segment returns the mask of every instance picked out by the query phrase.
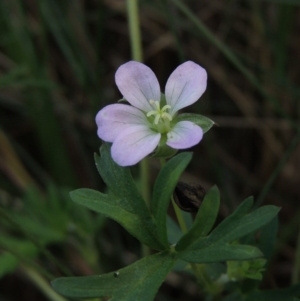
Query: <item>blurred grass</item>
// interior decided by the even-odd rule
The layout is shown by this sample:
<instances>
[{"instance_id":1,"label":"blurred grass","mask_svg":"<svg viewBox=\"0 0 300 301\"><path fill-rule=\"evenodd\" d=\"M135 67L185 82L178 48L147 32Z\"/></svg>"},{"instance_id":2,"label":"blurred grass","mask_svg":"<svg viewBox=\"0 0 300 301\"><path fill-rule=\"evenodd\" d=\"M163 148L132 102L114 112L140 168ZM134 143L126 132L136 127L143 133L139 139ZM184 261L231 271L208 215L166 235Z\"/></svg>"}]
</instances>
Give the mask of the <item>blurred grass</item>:
<instances>
[{"instance_id":1,"label":"blurred grass","mask_svg":"<svg viewBox=\"0 0 300 301\"><path fill-rule=\"evenodd\" d=\"M100 142L96 135L94 119L96 112L106 104L114 102L120 98L114 82L114 74L119 65L131 59L129 35L125 0L52 1L48 0L1 0L0 7L0 205L11 213L28 219L30 206L38 208L49 225L49 233L57 227L49 221L58 219L62 227L58 244L67 253L70 248L78 255L67 263L72 268L77 259L80 263L79 274L91 272L90 268L100 255L99 265L94 269L103 271L112 266L107 259L121 264L136 257L135 243L127 234L121 244L120 228L113 224L103 232L99 232L103 225L103 220L97 220L86 212L67 210L64 204L70 200L62 195L68 189L80 187L100 188L103 184L96 172L93 161L93 153L98 151ZM207 91L200 101L187 110L207 115L219 124L207 134L202 143L194 148L194 161L184 176L188 180L200 182L207 187L216 183L220 188L223 202L222 215L227 215L241 200L249 195L259 196L259 203L270 203L283 207L280 215L281 227L278 252L270 269L274 273L266 279L266 287L286 286L291 273L295 248L296 231L299 226L295 221L299 215L300 148L299 141L294 142L299 132L300 98L300 45L299 41L300 19L300 4L298 0L230 0L226 1L166 0L144 0L139 2L143 49L145 62L154 70L163 88L170 73L184 60L193 60L207 69L209 78ZM60 195L55 197L60 203L56 213L45 205L53 201L50 186ZM13 236L14 230L2 221L0 233ZM34 186L38 191L32 204L28 206L28 191ZM91 247L91 251L81 246L84 234L91 231L87 244ZM151 160L152 175L157 173L157 161ZM93 241L93 236L100 233L104 241ZM94 221L96 226L83 227L88 220ZM73 236L65 230L73 227L77 234ZM118 242L118 251L108 251ZM128 255L117 259L119 252ZM58 211L66 212L59 217Z\"/></svg>"}]
</instances>

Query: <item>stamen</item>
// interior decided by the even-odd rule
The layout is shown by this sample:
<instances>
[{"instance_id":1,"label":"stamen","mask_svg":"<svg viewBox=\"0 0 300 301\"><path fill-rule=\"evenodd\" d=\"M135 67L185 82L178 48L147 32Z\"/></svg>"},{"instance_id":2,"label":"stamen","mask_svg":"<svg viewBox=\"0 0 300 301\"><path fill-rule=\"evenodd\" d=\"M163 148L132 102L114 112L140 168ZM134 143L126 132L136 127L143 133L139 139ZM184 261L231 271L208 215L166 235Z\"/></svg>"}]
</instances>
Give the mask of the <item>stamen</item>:
<instances>
[{"instance_id":1,"label":"stamen","mask_svg":"<svg viewBox=\"0 0 300 301\"><path fill-rule=\"evenodd\" d=\"M153 110L151 111L150 111L145 115L148 117L153 116L151 115L156 115L157 113L157 111Z\"/></svg>"},{"instance_id":2,"label":"stamen","mask_svg":"<svg viewBox=\"0 0 300 301\"><path fill-rule=\"evenodd\" d=\"M162 112L168 109L171 109L171 106L169 105L165 105L161 110Z\"/></svg>"},{"instance_id":3,"label":"stamen","mask_svg":"<svg viewBox=\"0 0 300 301\"><path fill-rule=\"evenodd\" d=\"M160 106L160 102L158 101L153 100L149 100L150 105L153 107L153 110L149 111L146 115L148 117L153 116L155 117L153 123L153 124L157 125L161 122L160 121L162 122L162 126L166 121L168 125L167 119L169 121L173 120L172 119L172 116L168 113L166 111L172 108L171 107L170 105L164 105L161 109Z\"/></svg>"}]
</instances>

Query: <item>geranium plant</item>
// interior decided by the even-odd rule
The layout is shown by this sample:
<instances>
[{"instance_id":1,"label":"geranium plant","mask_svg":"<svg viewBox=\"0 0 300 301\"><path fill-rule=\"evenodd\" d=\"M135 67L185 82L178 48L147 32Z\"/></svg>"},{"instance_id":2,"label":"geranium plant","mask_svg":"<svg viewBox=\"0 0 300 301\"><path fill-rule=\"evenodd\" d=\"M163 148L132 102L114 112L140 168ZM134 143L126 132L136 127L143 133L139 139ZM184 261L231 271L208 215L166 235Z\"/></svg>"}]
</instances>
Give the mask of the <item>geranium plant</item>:
<instances>
[{"instance_id":1,"label":"geranium plant","mask_svg":"<svg viewBox=\"0 0 300 301\"><path fill-rule=\"evenodd\" d=\"M245 280L254 281L262 278L265 263L269 258L273 240L264 241L265 236L276 237L276 218L279 208L269 205L252 210L253 198L248 198L239 205L237 209L224 220L216 224L220 205L219 189L215 185L208 190L190 227L183 225L184 221L180 209L173 203L181 230L168 215L168 208L181 175L192 159L192 152L182 152L176 155L177 150L188 148L200 142L204 133L212 127L213 123L209 118L196 114L178 114L179 110L197 101L206 89L207 72L196 63L189 61L179 66L171 75L166 84L165 95L161 93L158 82L153 72L146 65L132 61L121 66L116 73L116 83L124 98L129 104L119 103L106 106L97 115L98 136L105 141L100 148L100 156L95 156L96 165L100 175L107 186L109 192L105 193L89 189L79 189L70 193L73 201L94 211L105 215L119 223L130 233L151 250L151 254L128 266L104 275L60 278L52 282L55 291L69 298L81 298L110 297L110 300L122 301L153 300L158 289L168 273L173 270L177 262L184 262L183 268L194 273L202 290L211 298L220 299L223 295L238 296L236 300L251 300L265 296L266 292L260 292L257 288L257 284L251 284L255 289L247 292L232 290L232 283ZM170 158L161 168L153 186L150 209L146 204L127 166L134 165L149 154L162 158ZM213 272L214 264L223 267ZM189 195L194 193L188 190Z\"/></svg>"}]
</instances>

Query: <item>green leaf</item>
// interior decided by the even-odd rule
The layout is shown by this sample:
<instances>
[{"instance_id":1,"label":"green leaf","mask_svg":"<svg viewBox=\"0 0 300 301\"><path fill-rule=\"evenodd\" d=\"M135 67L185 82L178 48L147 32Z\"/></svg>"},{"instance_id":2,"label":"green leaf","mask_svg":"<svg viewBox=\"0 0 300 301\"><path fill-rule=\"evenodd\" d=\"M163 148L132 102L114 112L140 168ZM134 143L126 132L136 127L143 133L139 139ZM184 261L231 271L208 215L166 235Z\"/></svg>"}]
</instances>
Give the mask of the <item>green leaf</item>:
<instances>
[{"instance_id":1,"label":"green leaf","mask_svg":"<svg viewBox=\"0 0 300 301\"><path fill-rule=\"evenodd\" d=\"M179 114L175 119L174 122L185 121L190 121L201 127L203 131L203 133L205 133L209 131L215 123L210 119L204 116L199 114L187 113L181 113L183 114Z\"/></svg>"},{"instance_id":2,"label":"green leaf","mask_svg":"<svg viewBox=\"0 0 300 301\"><path fill-rule=\"evenodd\" d=\"M198 249L185 252L179 253L179 258L186 261L196 263L210 263L223 261L234 260L247 260L257 258L263 256L262 252L257 248L253 246L247 245L233 245L228 244L224 245L212 245L205 248Z\"/></svg>"},{"instance_id":3,"label":"green leaf","mask_svg":"<svg viewBox=\"0 0 300 301\"><path fill-rule=\"evenodd\" d=\"M220 205L220 194L218 188L214 185L207 193L201 205L197 214L194 222L191 229L181 239L176 246L176 250L181 251L183 250L194 241L200 237L206 236L212 228L216 220L218 213Z\"/></svg>"},{"instance_id":4,"label":"green leaf","mask_svg":"<svg viewBox=\"0 0 300 301\"><path fill-rule=\"evenodd\" d=\"M127 205L127 200L124 198L109 196L97 191L89 189L78 189L70 193L71 199L75 202L88 208L99 213L101 213L111 218L120 224L130 233L142 242L142 243L147 245L154 249L158 250L162 250L167 249L159 241L157 237L155 237L156 228L150 216L147 217L141 216L127 210L126 211Z\"/></svg>"},{"instance_id":5,"label":"green leaf","mask_svg":"<svg viewBox=\"0 0 300 301\"><path fill-rule=\"evenodd\" d=\"M224 243L232 241L242 237L260 228L271 220L276 216L280 209L277 206L268 205L260 208L248 214L242 215L241 216L235 215L230 216L223 222L211 233L210 237L210 241L213 242Z\"/></svg>"},{"instance_id":6,"label":"green leaf","mask_svg":"<svg viewBox=\"0 0 300 301\"><path fill-rule=\"evenodd\" d=\"M244 216L244 215L250 211L254 203L253 197L251 196L247 198L236 208L236 209L226 220L230 221L228 220L231 218L236 218Z\"/></svg>"},{"instance_id":7,"label":"green leaf","mask_svg":"<svg viewBox=\"0 0 300 301\"><path fill-rule=\"evenodd\" d=\"M220 258L218 251L224 255L222 260L233 260L228 258L237 258L235 260L242 260L254 258L263 255L256 248L248 246L238 246L242 249L239 249L234 245L227 244L242 237L260 228L269 222L277 215L279 208L271 205L262 207L250 213L248 213L253 203L252 197L244 201L235 211L235 212L228 217L214 229L208 237L202 238L201 237L188 246L186 249L179 253L179 258L191 262L203 262L205 256L207 261L210 257L215 259Z\"/></svg>"},{"instance_id":8,"label":"green leaf","mask_svg":"<svg viewBox=\"0 0 300 301\"><path fill-rule=\"evenodd\" d=\"M150 218L150 214L148 209L134 182L129 168L125 168L120 166L115 163L111 157L110 152L110 145L107 143L105 143L101 146L100 151L101 157L95 154L95 160L97 168L103 180L106 184L111 192L116 196L122 199L122 208L130 212L146 218L146 219Z\"/></svg>"},{"instance_id":9,"label":"green leaf","mask_svg":"<svg viewBox=\"0 0 300 301\"><path fill-rule=\"evenodd\" d=\"M112 297L110 301L136 301L138 300L149 301L153 300L158 289L168 273L172 268L175 262L175 255L167 252L162 252L144 258L127 267L117 271L102 275L95 276L60 278L53 281L52 285L55 290L62 295L69 298L83 298Z\"/></svg>"},{"instance_id":10,"label":"green leaf","mask_svg":"<svg viewBox=\"0 0 300 301\"><path fill-rule=\"evenodd\" d=\"M160 171L158 176L155 182L153 193L152 203L153 213L157 223L158 231L158 235L160 236L160 240L165 244L168 244L166 225L167 211L170 199L176 186L180 176L187 166L192 158L192 153L188 152L183 152L174 157L167 162Z\"/></svg>"},{"instance_id":11,"label":"green leaf","mask_svg":"<svg viewBox=\"0 0 300 301\"><path fill-rule=\"evenodd\" d=\"M119 212L122 212L121 208L128 213L125 215L127 216L126 221L120 219L120 215L117 220L113 216L114 214L109 215L108 210L105 214L99 207L97 212L101 212L114 219L124 226L128 231L142 242L158 250L165 250L168 246L167 242L162 243L158 243L158 239L154 238L157 236L157 229L152 219L149 211L144 201L137 188L131 175L130 169L128 168L121 167L114 162L110 154L110 144L104 143L100 149L101 157L95 155L96 166L102 178L108 187L110 194L114 194L109 198L117 200L117 204L115 204L115 208L119 206L120 208ZM143 230L136 228L134 231L133 227L134 223L129 223L129 216L134 217L135 224L139 226L143 224ZM148 234L145 238L144 236L146 230ZM152 239L148 239L151 235Z\"/></svg>"}]
</instances>

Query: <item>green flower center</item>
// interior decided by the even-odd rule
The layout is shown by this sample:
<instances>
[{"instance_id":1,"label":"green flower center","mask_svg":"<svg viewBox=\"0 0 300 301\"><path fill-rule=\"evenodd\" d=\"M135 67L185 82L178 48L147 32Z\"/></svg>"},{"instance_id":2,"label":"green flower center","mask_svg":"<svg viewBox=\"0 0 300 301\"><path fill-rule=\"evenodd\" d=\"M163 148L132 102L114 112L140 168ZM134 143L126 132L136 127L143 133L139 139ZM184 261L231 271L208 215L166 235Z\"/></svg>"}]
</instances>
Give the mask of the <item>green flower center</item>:
<instances>
[{"instance_id":1,"label":"green flower center","mask_svg":"<svg viewBox=\"0 0 300 301\"><path fill-rule=\"evenodd\" d=\"M153 108L153 110L149 111L146 115L152 125L153 129L157 130L158 132L163 133L170 131L171 127L170 126L170 122L172 121L172 117L168 112L168 110L172 107L169 105L164 105L161 109L160 106L160 102L158 101L150 100L149 102Z\"/></svg>"}]
</instances>

